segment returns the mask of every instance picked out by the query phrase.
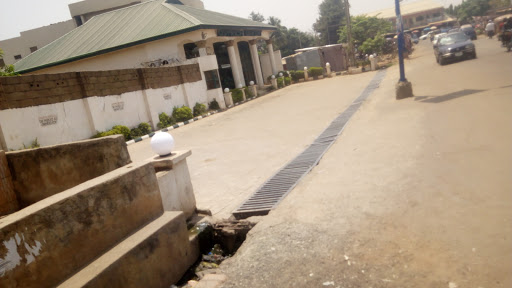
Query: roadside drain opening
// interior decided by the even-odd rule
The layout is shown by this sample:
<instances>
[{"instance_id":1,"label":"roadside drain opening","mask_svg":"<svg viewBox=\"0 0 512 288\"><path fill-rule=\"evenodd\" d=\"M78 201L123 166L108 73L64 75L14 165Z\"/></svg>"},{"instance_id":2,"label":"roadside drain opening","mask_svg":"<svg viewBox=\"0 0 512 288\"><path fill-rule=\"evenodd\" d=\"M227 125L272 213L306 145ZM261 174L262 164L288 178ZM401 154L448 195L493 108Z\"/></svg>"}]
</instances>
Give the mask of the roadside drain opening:
<instances>
[{"instance_id":1,"label":"roadside drain opening","mask_svg":"<svg viewBox=\"0 0 512 288\"><path fill-rule=\"evenodd\" d=\"M257 224L246 220L223 220L216 223L200 222L189 229L190 236L197 236L199 242L200 256L196 262L186 273L176 285L171 286L171 288L186 288L193 287L192 285L209 274L218 274L219 265L225 260L233 256L237 251L246 239L247 233Z\"/></svg>"}]
</instances>

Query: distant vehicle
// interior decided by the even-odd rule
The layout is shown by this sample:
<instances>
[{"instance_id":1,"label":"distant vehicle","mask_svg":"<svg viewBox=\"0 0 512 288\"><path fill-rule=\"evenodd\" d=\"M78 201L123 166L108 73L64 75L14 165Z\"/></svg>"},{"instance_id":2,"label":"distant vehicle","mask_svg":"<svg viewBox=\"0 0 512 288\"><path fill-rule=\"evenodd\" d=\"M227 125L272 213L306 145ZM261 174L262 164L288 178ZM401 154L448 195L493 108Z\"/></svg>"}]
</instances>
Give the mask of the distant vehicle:
<instances>
[{"instance_id":1,"label":"distant vehicle","mask_svg":"<svg viewBox=\"0 0 512 288\"><path fill-rule=\"evenodd\" d=\"M437 29L435 31L434 29L430 35L430 39L432 42L435 36L436 35L441 33L441 30Z\"/></svg>"},{"instance_id":2,"label":"distant vehicle","mask_svg":"<svg viewBox=\"0 0 512 288\"><path fill-rule=\"evenodd\" d=\"M447 35L447 33L442 33L435 35L433 40L432 41L433 47L435 50L436 46L437 48L438 42L444 35Z\"/></svg>"},{"instance_id":3,"label":"distant vehicle","mask_svg":"<svg viewBox=\"0 0 512 288\"><path fill-rule=\"evenodd\" d=\"M432 30L431 32L429 32L426 34L419 37L420 40L426 40L428 37L429 39L432 32L433 34Z\"/></svg>"},{"instance_id":4,"label":"distant vehicle","mask_svg":"<svg viewBox=\"0 0 512 288\"><path fill-rule=\"evenodd\" d=\"M471 40L475 40L477 39L477 35L475 30L472 26L468 24L469 25L465 25L461 26L460 30L466 34Z\"/></svg>"},{"instance_id":5,"label":"distant vehicle","mask_svg":"<svg viewBox=\"0 0 512 288\"><path fill-rule=\"evenodd\" d=\"M460 31L460 28L455 28L457 29L452 29L447 32L449 33L455 33Z\"/></svg>"},{"instance_id":6,"label":"distant vehicle","mask_svg":"<svg viewBox=\"0 0 512 288\"><path fill-rule=\"evenodd\" d=\"M412 37L412 41L414 44L418 44L419 43L419 39L414 33Z\"/></svg>"},{"instance_id":7,"label":"distant vehicle","mask_svg":"<svg viewBox=\"0 0 512 288\"><path fill-rule=\"evenodd\" d=\"M465 33L461 32L456 32L458 33L453 33L442 36L434 49L436 60L440 65L444 65L449 61L463 59L467 58L472 59L476 58L476 51L474 43L470 39Z\"/></svg>"}]
</instances>

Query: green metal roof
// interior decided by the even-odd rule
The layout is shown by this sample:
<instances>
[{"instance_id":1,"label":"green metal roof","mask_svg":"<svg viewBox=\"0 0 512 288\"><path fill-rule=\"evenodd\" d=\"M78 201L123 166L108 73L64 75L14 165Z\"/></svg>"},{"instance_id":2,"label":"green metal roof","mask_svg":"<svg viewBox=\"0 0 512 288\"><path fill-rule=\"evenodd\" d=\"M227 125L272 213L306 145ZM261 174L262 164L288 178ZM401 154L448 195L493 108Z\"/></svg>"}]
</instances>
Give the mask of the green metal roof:
<instances>
[{"instance_id":1,"label":"green metal roof","mask_svg":"<svg viewBox=\"0 0 512 288\"><path fill-rule=\"evenodd\" d=\"M22 59L14 64L17 72L26 73L86 58L161 39L200 29L235 28L248 29L276 30L276 27L247 19L183 5L175 5L169 4L162 0L154 0L99 15L94 17L83 25L71 31L60 38Z\"/></svg>"}]
</instances>

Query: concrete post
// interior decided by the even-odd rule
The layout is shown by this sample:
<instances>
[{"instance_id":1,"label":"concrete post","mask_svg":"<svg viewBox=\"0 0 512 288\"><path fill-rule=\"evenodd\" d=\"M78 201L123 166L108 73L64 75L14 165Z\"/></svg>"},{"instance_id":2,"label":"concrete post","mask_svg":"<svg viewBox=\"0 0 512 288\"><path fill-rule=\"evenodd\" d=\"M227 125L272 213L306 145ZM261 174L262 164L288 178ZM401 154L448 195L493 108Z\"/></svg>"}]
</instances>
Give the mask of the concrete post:
<instances>
[{"instance_id":1,"label":"concrete post","mask_svg":"<svg viewBox=\"0 0 512 288\"><path fill-rule=\"evenodd\" d=\"M232 92L229 92L229 88L228 90L226 87L226 89L228 92L224 92L224 100L227 108L229 108L233 106L234 106L234 104L232 96Z\"/></svg>"},{"instance_id":2,"label":"concrete post","mask_svg":"<svg viewBox=\"0 0 512 288\"><path fill-rule=\"evenodd\" d=\"M326 65L326 72L328 77L331 78L332 76L331 72L331 68L330 63L327 62Z\"/></svg>"},{"instance_id":3,"label":"concrete post","mask_svg":"<svg viewBox=\"0 0 512 288\"><path fill-rule=\"evenodd\" d=\"M267 46L267 48L269 52L269 56L272 70L272 74L275 75L278 73L276 64L275 60L273 47L272 40L270 39L268 40L266 40Z\"/></svg>"},{"instance_id":4,"label":"concrete post","mask_svg":"<svg viewBox=\"0 0 512 288\"><path fill-rule=\"evenodd\" d=\"M3 150L8 151L8 149L5 139L2 129L1 124L0 122L0 150Z\"/></svg>"},{"instance_id":5,"label":"concrete post","mask_svg":"<svg viewBox=\"0 0 512 288\"><path fill-rule=\"evenodd\" d=\"M250 89L252 89L252 93L253 97L258 97L258 92L257 87L256 85L252 85L251 87L250 85Z\"/></svg>"},{"instance_id":6,"label":"concrete post","mask_svg":"<svg viewBox=\"0 0 512 288\"><path fill-rule=\"evenodd\" d=\"M372 55L370 55L369 60L370 58L371 70L374 71L377 69L377 58Z\"/></svg>"},{"instance_id":7,"label":"concrete post","mask_svg":"<svg viewBox=\"0 0 512 288\"><path fill-rule=\"evenodd\" d=\"M304 67L304 80L307 81L309 80L308 72L308 68L306 67Z\"/></svg>"},{"instance_id":8,"label":"concrete post","mask_svg":"<svg viewBox=\"0 0 512 288\"><path fill-rule=\"evenodd\" d=\"M261 65L257 49L257 41L255 40L251 40L250 42L249 40L251 56L256 77L256 82L258 86L263 87L264 85L263 75L262 72Z\"/></svg>"},{"instance_id":9,"label":"concrete post","mask_svg":"<svg viewBox=\"0 0 512 288\"><path fill-rule=\"evenodd\" d=\"M271 85L275 88L273 89L278 89L277 79L276 79L274 75L271 79Z\"/></svg>"},{"instance_id":10,"label":"concrete post","mask_svg":"<svg viewBox=\"0 0 512 288\"><path fill-rule=\"evenodd\" d=\"M238 67L238 63L234 46L234 41L230 41L226 42L228 52L231 65L231 66L233 77L235 84L235 88L238 88L241 84L243 87L241 75L243 75L239 66Z\"/></svg>"}]
</instances>

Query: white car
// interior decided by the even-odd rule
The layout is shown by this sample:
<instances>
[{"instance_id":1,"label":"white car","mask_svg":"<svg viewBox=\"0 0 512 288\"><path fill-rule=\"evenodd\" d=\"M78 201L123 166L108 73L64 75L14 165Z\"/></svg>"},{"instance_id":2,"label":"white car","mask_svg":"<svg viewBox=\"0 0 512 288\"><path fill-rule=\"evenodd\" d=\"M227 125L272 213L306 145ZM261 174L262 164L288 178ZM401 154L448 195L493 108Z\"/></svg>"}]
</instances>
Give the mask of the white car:
<instances>
[{"instance_id":1,"label":"white car","mask_svg":"<svg viewBox=\"0 0 512 288\"><path fill-rule=\"evenodd\" d=\"M425 40L429 38L432 32L428 32L428 33L419 37L420 40Z\"/></svg>"},{"instance_id":2,"label":"white car","mask_svg":"<svg viewBox=\"0 0 512 288\"><path fill-rule=\"evenodd\" d=\"M433 40L432 42L434 49L438 43L439 39L443 36L448 34L446 33L441 33L436 35L435 35Z\"/></svg>"}]
</instances>

